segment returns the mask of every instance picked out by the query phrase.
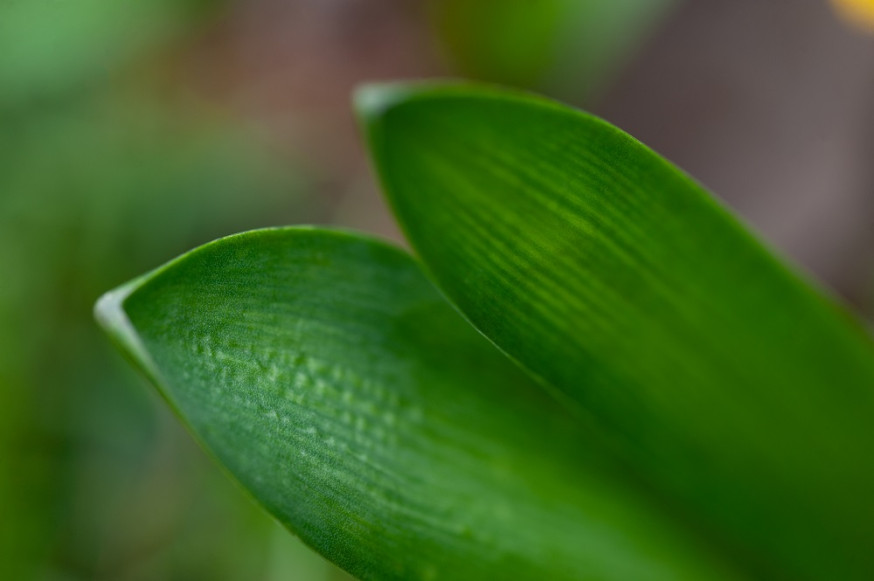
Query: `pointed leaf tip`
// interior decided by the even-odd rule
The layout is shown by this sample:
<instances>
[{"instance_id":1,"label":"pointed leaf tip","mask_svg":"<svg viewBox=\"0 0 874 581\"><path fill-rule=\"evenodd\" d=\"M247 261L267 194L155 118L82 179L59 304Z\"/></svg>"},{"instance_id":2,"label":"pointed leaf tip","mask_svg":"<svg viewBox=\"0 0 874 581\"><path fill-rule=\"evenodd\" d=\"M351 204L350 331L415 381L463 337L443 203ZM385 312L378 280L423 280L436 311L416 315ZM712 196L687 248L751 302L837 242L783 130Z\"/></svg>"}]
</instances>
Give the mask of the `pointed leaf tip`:
<instances>
[{"instance_id":1,"label":"pointed leaf tip","mask_svg":"<svg viewBox=\"0 0 874 581\"><path fill-rule=\"evenodd\" d=\"M101 296L95 304L93 311L96 321L125 357L148 378L154 382L158 382L157 369L148 351L143 345L127 314L124 309L124 304L128 297L138 289L146 277L142 277L110 291Z\"/></svg>"},{"instance_id":2,"label":"pointed leaf tip","mask_svg":"<svg viewBox=\"0 0 874 581\"><path fill-rule=\"evenodd\" d=\"M352 100L354 109L357 115L365 124L369 124L380 119L390 110L398 106L411 101L435 96L460 95L467 95L471 87L475 87L481 92L487 95L498 93L497 89L488 85L472 83L461 81L409 80L407 81L379 82L364 83L355 89ZM499 94L512 95L512 91L502 90Z\"/></svg>"},{"instance_id":3,"label":"pointed leaf tip","mask_svg":"<svg viewBox=\"0 0 874 581\"><path fill-rule=\"evenodd\" d=\"M353 102L354 108L359 118L366 123L372 122L380 117L389 109L407 97L414 89L416 83L367 83L357 88L353 95Z\"/></svg>"}]
</instances>

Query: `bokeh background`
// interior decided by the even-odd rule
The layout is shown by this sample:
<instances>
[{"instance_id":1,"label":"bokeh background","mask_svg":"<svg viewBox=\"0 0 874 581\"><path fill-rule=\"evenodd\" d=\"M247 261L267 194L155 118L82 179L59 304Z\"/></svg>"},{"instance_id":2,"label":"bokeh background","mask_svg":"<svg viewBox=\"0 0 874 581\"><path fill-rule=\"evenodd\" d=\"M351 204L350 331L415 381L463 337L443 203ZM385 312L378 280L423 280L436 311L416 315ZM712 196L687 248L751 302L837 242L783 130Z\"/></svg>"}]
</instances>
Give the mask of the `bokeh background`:
<instances>
[{"instance_id":1,"label":"bokeh background","mask_svg":"<svg viewBox=\"0 0 874 581\"><path fill-rule=\"evenodd\" d=\"M463 77L528 88L594 111L630 132L687 170L759 229L762 235L867 318L874 307L874 1L850 0L394 0L0 0L0 580L339 580L347 578L274 523L200 451L151 389L116 354L91 320L91 306L100 293L205 241L254 227L299 223L340 224L400 240L369 171L349 105L350 91L361 81L403 78Z\"/></svg>"}]
</instances>

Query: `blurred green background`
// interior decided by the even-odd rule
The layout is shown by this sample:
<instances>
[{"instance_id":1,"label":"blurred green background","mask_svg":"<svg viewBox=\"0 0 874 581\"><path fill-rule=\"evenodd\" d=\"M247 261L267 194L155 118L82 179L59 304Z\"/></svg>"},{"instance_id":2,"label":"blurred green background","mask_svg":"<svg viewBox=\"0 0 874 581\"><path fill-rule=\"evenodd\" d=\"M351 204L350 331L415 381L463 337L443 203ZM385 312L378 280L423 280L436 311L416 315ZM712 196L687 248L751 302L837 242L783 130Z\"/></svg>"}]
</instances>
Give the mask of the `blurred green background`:
<instances>
[{"instance_id":1,"label":"blurred green background","mask_svg":"<svg viewBox=\"0 0 874 581\"><path fill-rule=\"evenodd\" d=\"M336 223L400 240L367 168L348 103L351 88L366 80L444 76L471 78L529 88L596 111L677 162L736 208L771 241L865 313L870 314L874 258L874 47L870 36L838 19L825 1L625 0L0 0L0 579L73 580L337 580L347 578L274 523L200 451L154 393L118 356L92 322L91 307L99 294L203 242L244 229L294 223Z\"/></svg>"}]
</instances>

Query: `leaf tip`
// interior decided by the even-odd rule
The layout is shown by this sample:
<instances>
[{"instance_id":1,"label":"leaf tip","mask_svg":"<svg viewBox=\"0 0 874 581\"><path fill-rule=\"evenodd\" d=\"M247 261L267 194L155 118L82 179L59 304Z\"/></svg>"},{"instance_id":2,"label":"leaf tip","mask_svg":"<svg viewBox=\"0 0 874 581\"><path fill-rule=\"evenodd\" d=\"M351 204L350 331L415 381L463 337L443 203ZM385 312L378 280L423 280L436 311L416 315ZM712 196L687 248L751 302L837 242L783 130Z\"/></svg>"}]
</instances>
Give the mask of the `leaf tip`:
<instances>
[{"instance_id":1,"label":"leaf tip","mask_svg":"<svg viewBox=\"0 0 874 581\"><path fill-rule=\"evenodd\" d=\"M129 319L124 307L125 300L140 286L142 279L137 279L122 286L105 293L96 302L93 309L93 313L97 323L126 358L143 372L150 379L156 377L156 367L144 346L134 326Z\"/></svg>"},{"instance_id":2,"label":"leaf tip","mask_svg":"<svg viewBox=\"0 0 874 581\"><path fill-rule=\"evenodd\" d=\"M112 335L123 323L126 318L122 306L123 301L129 294L129 289L126 285L112 290L102 295L96 302L93 309L95 319L102 329Z\"/></svg>"},{"instance_id":3,"label":"leaf tip","mask_svg":"<svg viewBox=\"0 0 874 581\"><path fill-rule=\"evenodd\" d=\"M356 88L353 95L353 104L358 117L366 124L378 119L388 110L406 98L411 92L411 83L385 82L383 83L367 83Z\"/></svg>"}]
</instances>

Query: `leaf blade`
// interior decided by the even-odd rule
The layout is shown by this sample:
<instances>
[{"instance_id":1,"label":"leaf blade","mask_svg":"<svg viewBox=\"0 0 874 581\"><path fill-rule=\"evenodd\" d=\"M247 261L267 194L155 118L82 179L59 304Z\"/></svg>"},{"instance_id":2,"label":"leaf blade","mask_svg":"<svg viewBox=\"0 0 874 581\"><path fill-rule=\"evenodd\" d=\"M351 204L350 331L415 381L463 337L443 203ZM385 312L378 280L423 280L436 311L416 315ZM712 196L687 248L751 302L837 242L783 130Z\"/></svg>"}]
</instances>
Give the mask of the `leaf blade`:
<instances>
[{"instance_id":1,"label":"leaf blade","mask_svg":"<svg viewBox=\"0 0 874 581\"><path fill-rule=\"evenodd\" d=\"M657 488L690 510L772 576L866 578L873 572L874 506L863 500L874 483L874 470L866 452L874 438L874 355L869 337L848 315L789 271L698 185L640 143L601 120L542 99L491 89L459 85L394 85L365 88L357 101L385 192L413 247L445 294L474 325L507 354L573 402L621 449L624 460Z\"/></svg>"},{"instance_id":2,"label":"leaf blade","mask_svg":"<svg viewBox=\"0 0 874 581\"><path fill-rule=\"evenodd\" d=\"M327 557L361 578L668 579L732 578L733 573L679 525L674 524L594 453L589 453L579 427L454 313L405 254L379 243L342 233L293 228L246 233L207 245L134 282L99 303L98 317L120 346L141 365L208 450L276 517Z\"/></svg>"}]
</instances>

